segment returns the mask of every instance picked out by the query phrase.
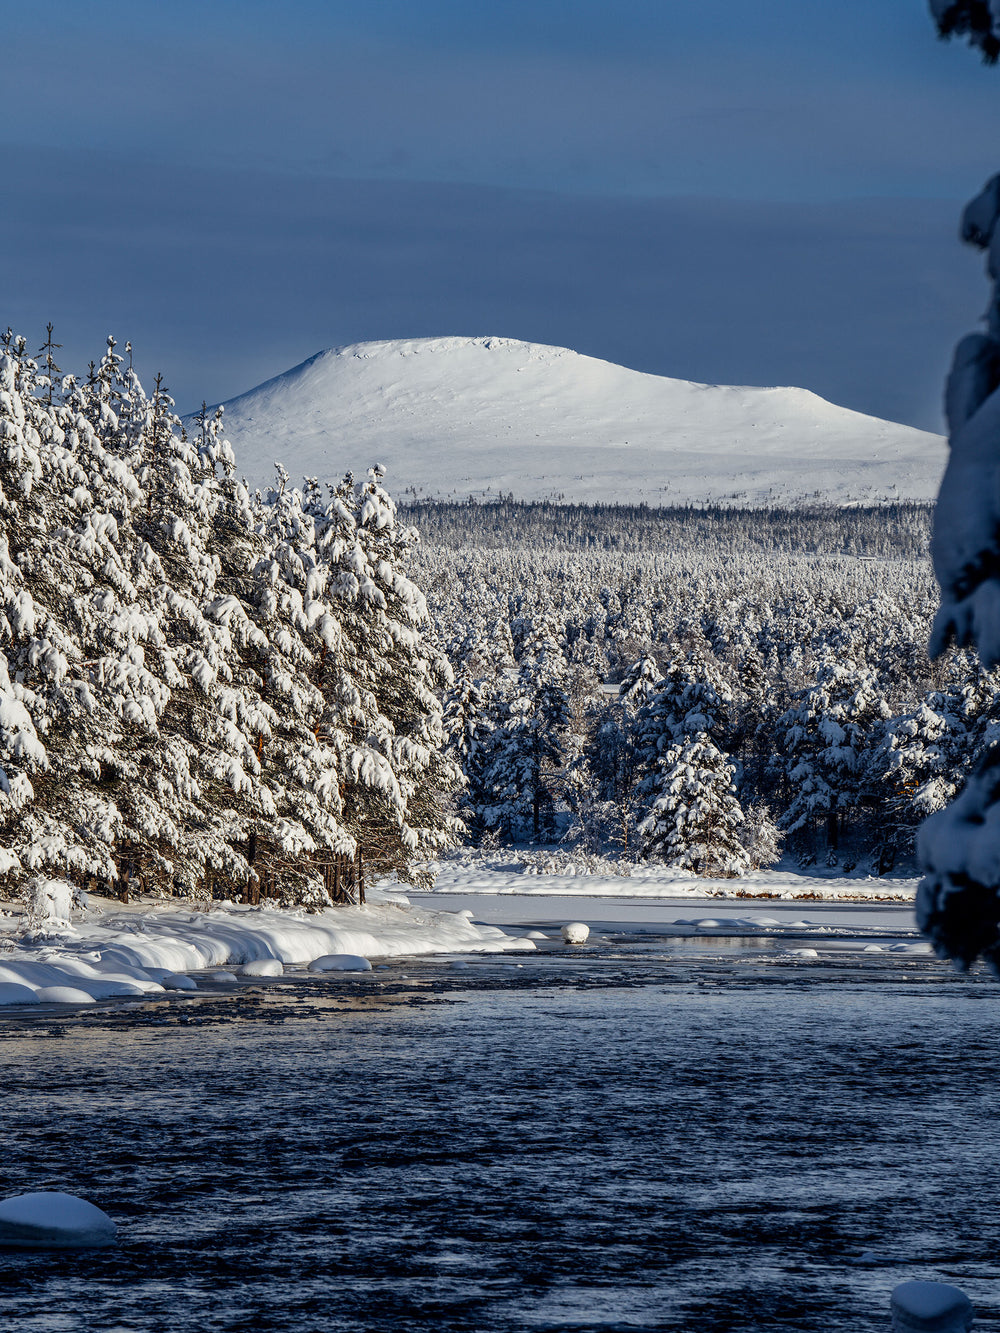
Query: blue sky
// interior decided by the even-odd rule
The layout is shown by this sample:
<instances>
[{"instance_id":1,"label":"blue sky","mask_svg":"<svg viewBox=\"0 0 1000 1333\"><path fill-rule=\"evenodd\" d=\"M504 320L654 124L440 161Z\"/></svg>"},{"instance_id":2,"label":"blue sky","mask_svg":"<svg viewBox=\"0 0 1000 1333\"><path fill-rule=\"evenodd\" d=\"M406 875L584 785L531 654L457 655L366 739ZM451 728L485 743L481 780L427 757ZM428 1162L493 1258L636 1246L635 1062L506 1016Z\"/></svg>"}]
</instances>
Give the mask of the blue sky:
<instances>
[{"instance_id":1,"label":"blue sky","mask_svg":"<svg viewBox=\"0 0 1000 1333\"><path fill-rule=\"evenodd\" d=\"M51 317L70 367L98 356L106 331L132 340L144 375L162 369L181 406L233 396L322 348L370 338L485 332L558 343L659 373L719 382L800 383L846 405L935 428L950 343L974 324L987 295L980 260L953 240L958 208L999 165L1000 77L960 46L937 43L924 0L770 0L764 5L718 0L419 0L357 4L134 0L125 10L89 0L55 0L6 15L0 144L8 255L0 279L0 318L39 342Z\"/></svg>"}]
</instances>

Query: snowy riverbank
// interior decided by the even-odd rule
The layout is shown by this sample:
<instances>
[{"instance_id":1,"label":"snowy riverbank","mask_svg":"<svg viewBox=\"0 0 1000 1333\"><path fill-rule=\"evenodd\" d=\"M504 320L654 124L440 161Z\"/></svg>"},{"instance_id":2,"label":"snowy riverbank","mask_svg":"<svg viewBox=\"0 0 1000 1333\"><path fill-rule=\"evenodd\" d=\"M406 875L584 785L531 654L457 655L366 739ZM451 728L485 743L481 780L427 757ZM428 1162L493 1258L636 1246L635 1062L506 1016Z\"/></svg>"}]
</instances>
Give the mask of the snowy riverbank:
<instances>
[{"instance_id":1,"label":"snowy riverbank","mask_svg":"<svg viewBox=\"0 0 1000 1333\"><path fill-rule=\"evenodd\" d=\"M180 904L161 900L124 904L95 898L84 913L45 921L14 906L0 920L0 1004L84 1003L197 989L201 972L214 984L237 984L236 972L256 977L281 975L287 968L320 971L366 969L370 960L405 956L534 952L537 946L527 933L534 926L561 948L560 925L575 917L601 930L681 936L817 937L834 949L892 947L910 952L930 952L915 936L910 911L916 879L824 878L774 870L732 880L707 880L654 867L636 866L630 876L581 872L562 856L557 873L535 854L533 863L507 853L491 859L459 854L441 863L433 891L415 894L373 890L366 908L332 908L318 913L223 904ZM769 903L768 916L746 915L747 899ZM800 919L809 902L817 919Z\"/></svg>"},{"instance_id":2,"label":"snowy riverbank","mask_svg":"<svg viewBox=\"0 0 1000 1333\"><path fill-rule=\"evenodd\" d=\"M575 860L560 850L549 856L534 850L523 855L503 851L487 857L480 853L459 852L437 864L434 892L446 894L517 894L565 896L649 898L698 898L913 903L919 878L812 873L806 874L778 867L728 879L705 878L653 863L632 865L628 876L589 869L585 857Z\"/></svg>"},{"instance_id":3,"label":"snowy riverbank","mask_svg":"<svg viewBox=\"0 0 1000 1333\"><path fill-rule=\"evenodd\" d=\"M316 966L316 970L351 970L350 960L449 953L492 953L535 950L534 942L492 926L473 924L470 911L438 911L411 907L402 895L372 893L368 907L331 909L316 914L215 904L210 910L182 910L154 902L128 907L96 899L84 915L71 921L49 921L26 931L27 919L19 913L0 919L0 1004L67 1003L85 1004L108 998L139 997L174 989L195 989L197 984L187 974L225 966L246 967L249 975L280 974L283 968Z\"/></svg>"}]
</instances>

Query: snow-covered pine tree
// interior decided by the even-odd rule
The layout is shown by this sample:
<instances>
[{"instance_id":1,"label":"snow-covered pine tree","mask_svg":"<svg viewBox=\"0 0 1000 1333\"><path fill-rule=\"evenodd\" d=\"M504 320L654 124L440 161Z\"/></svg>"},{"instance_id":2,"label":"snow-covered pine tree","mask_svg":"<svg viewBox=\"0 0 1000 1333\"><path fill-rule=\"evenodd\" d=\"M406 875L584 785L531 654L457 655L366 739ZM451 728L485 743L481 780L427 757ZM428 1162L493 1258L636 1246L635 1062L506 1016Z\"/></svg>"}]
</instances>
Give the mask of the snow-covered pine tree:
<instances>
[{"instance_id":1,"label":"snow-covered pine tree","mask_svg":"<svg viewBox=\"0 0 1000 1333\"><path fill-rule=\"evenodd\" d=\"M324 688L326 705L319 732L341 757L345 819L350 833L373 860L409 879L424 859L453 844L461 825L452 810L453 796L461 784L461 770L447 754L441 694L455 682L450 665L429 634L426 599L404 570L418 534L397 524L395 505L381 483L385 470L376 465L359 487L349 479L336 489L323 509L317 545L329 574L333 608L342 628L341 666L326 674Z\"/></svg>"},{"instance_id":2,"label":"snow-covered pine tree","mask_svg":"<svg viewBox=\"0 0 1000 1333\"><path fill-rule=\"evenodd\" d=\"M528 833L536 839L554 833L554 806L565 760L566 735L570 717L565 661L554 622L544 617L540 624L524 629L520 666L514 687L490 743L490 763L483 780L491 798L482 815L489 828L501 828L510 836Z\"/></svg>"},{"instance_id":3,"label":"snow-covered pine tree","mask_svg":"<svg viewBox=\"0 0 1000 1333\"><path fill-rule=\"evenodd\" d=\"M755 866L746 844L745 818L733 781L735 768L704 731L671 744L658 757L655 770L645 780L644 789L650 804L638 827L643 855L700 875L727 877L743 874Z\"/></svg>"},{"instance_id":4,"label":"snow-covered pine tree","mask_svg":"<svg viewBox=\"0 0 1000 1333\"><path fill-rule=\"evenodd\" d=\"M461 770L465 781L459 800L462 816L472 834L479 835L484 831L482 812L488 801L488 792L484 782L489 763L489 742L496 726L496 703L493 693L484 680L462 671L458 674L454 686L446 693L443 724L447 742L447 751Z\"/></svg>"},{"instance_id":5,"label":"snow-covered pine tree","mask_svg":"<svg viewBox=\"0 0 1000 1333\"><path fill-rule=\"evenodd\" d=\"M646 703L662 683L663 677L655 658L649 653L643 653L625 672L619 685L619 699L633 714Z\"/></svg>"},{"instance_id":6,"label":"snow-covered pine tree","mask_svg":"<svg viewBox=\"0 0 1000 1333\"><path fill-rule=\"evenodd\" d=\"M148 886L210 894L220 878L226 891L238 891L262 870L281 870L282 892L297 900L324 900L319 865L333 851L390 846L398 870L453 836L446 792L455 772L442 757L441 709L432 689L448 677L447 663L420 639L424 610L419 593L393 562L406 546L394 532L391 501L373 480L322 516L321 528L347 532L344 540L317 542L315 516L300 505L255 506L235 478L233 454L222 437L219 414L202 413L194 439L187 438L159 381L152 401L110 345L84 385L67 378L49 403L51 383L9 333L0 360L0 504L4 525L0 634L0 839L4 892L16 892L26 873L41 869L110 884L138 875ZM371 726L362 737L357 715L346 725L337 704L349 695ZM334 745L322 728L347 737ZM366 809L360 793L378 793Z\"/></svg>"},{"instance_id":7,"label":"snow-covered pine tree","mask_svg":"<svg viewBox=\"0 0 1000 1333\"><path fill-rule=\"evenodd\" d=\"M1000 425L1000 213L1000 176L994 176L962 213L961 239L988 252L987 271L992 287L986 314L986 330L968 334L956 346L945 394L950 450L935 512L932 554L942 597L931 640L932 652L939 653L952 638L961 646L975 646L985 667L1000 664L1000 453L996 447ZM997 971L1000 924L1000 844L995 827L1000 795L996 779L1000 747L993 746L953 804L929 817L919 832L918 847L925 874L917 893L917 921L939 953L967 967L981 952ZM990 65L1000 56L1000 16L991 0L931 0L931 8L941 36L964 35Z\"/></svg>"},{"instance_id":8,"label":"snow-covered pine tree","mask_svg":"<svg viewBox=\"0 0 1000 1333\"><path fill-rule=\"evenodd\" d=\"M665 672L654 682L650 680L653 659L644 657L621 684L631 697L642 700L635 715L635 743L640 771L647 772L654 768L658 759L672 744L704 734L724 746L729 725L728 710L732 695L722 673L699 652L695 651L685 656L677 654L669 663Z\"/></svg>"},{"instance_id":9,"label":"snow-covered pine tree","mask_svg":"<svg viewBox=\"0 0 1000 1333\"><path fill-rule=\"evenodd\" d=\"M778 822L810 855L818 829L823 829L829 855L834 857L861 799L861 783L870 750L874 747L889 711L874 673L853 663L835 660L831 655L819 666L814 683L800 691L793 705L778 721L784 740L782 757L792 798Z\"/></svg>"},{"instance_id":10,"label":"snow-covered pine tree","mask_svg":"<svg viewBox=\"0 0 1000 1333\"><path fill-rule=\"evenodd\" d=\"M159 716L169 693L156 659L160 638L153 594L159 576L150 552L136 541L132 525L142 491L132 471L93 426L85 394L68 377L54 394L51 381L25 354L23 340L6 335L0 365L0 464L5 618L0 623L1 666L19 726L0 725L0 757L5 775L2 838L9 860L5 891L14 891L27 872L71 873L113 882L118 876L117 853L135 829L119 797L122 751L155 745ZM109 435L117 430L117 419L109 409L100 423Z\"/></svg>"},{"instance_id":11,"label":"snow-covered pine tree","mask_svg":"<svg viewBox=\"0 0 1000 1333\"><path fill-rule=\"evenodd\" d=\"M974 756L969 722L963 714L962 692L932 691L909 713L889 719L884 726L881 741L869 756L865 787L871 791L878 813L874 839L874 868L881 875L892 868L899 857L913 854L917 826L929 815L941 809L957 795Z\"/></svg>"},{"instance_id":12,"label":"snow-covered pine tree","mask_svg":"<svg viewBox=\"0 0 1000 1333\"><path fill-rule=\"evenodd\" d=\"M636 717L637 759L642 775L637 787L638 827L641 854L699 874L724 876L739 875L761 863L748 848L746 822L734 781L736 768L722 748L728 725L727 706L732 696L719 671L713 670L697 648L685 658L675 657ZM759 847L767 855L763 839Z\"/></svg>"}]
</instances>

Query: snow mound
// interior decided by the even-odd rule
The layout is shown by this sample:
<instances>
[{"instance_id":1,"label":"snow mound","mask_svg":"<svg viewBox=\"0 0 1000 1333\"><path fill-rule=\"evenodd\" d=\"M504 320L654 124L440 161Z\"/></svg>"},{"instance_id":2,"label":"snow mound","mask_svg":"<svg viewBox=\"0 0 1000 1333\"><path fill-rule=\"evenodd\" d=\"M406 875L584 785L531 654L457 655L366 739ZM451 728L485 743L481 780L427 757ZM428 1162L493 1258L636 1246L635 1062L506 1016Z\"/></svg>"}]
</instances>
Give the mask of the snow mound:
<instances>
[{"instance_id":1,"label":"snow mound","mask_svg":"<svg viewBox=\"0 0 1000 1333\"><path fill-rule=\"evenodd\" d=\"M244 964L241 969L242 976L252 977L279 977L283 975L284 969L279 959L260 959Z\"/></svg>"},{"instance_id":2,"label":"snow mound","mask_svg":"<svg viewBox=\"0 0 1000 1333\"><path fill-rule=\"evenodd\" d=\"M584 922L570 922L563 926L561 932L564 943L575 945L581 945L587 942L590 933L589 928Z\"/></svg>"},{"instance_id":3,"label":"snow mound","mask_svg":"<svg viewBox=\"0 0 1000 1333\"><path fill-rule=\"evenodd\" d=\"M60 1192L40 1192L13 1197L0 1203L0 1247L37 1248L89 1248L113 1244L116 1237L116 1225L104 1212L85 1200Z\"/></svg>"},{"instance_id":4,"label":"snow mound","mask_svg":"<svg viewBox=\"0 0 1000 1333\"><path fill-rule=\"evenodd\" d=\"M561 498L569 502L688 503L730 498L750 503L784 503L817 498L842 504L883 498L930 500L936 494L947 455L942 437L841 408L804 389L707 385L643 373L565 349L497 337L444 337L365 343L325 351L225 404L225 432L235 448L239 468L253 486L267 486L273 479L273 462L280 461L295 479L307 474L332 481L381 461L400 484L429 499L513 493L518 498Z\"/></svg>"},{"instance_id":5,"label":"snow mound","mask_svg":"<svg viewBox=\"0 0 1000 1333\"><path fill-rule=\"evenodd\" d=\"M371 963L365 958L358 955L346 954L328 954L315 959L308 965L308 970L312 972L346 971L353 972L364 972L372 970Z\"/></svg>"},{"instance_id":6,"label":"snow mound","mask_svg":"<svg viewBox=\"0 0 1000 1333\"><path fill-rule=\"evenodd\" d=\"M38 1001L44 1003L74 1005L87 1005L95 1003L94 997L86 991L77 987L62 985L40 987L35 993Z\"/></svg>"},{"instance_id":7,"label":"snow mound","mask_svg":"<svg viewBox=\"0 0 1000 1333\"><path fill-rule=\"evenodd\" d=\"M973 1308L970 1301L960 1289L949 1284L924 1281L909 1281L896 1286L890 1298L894 1332L901 1333L922 1330L926 1333L966 1333L973 1323Z\"/></svg>"},{"instance_id":8,"label":"snow mound","mask_svg":"<svg viewBox=\"0 0 1000 1333\"><path fill-rule=\"evenodd\" d=\"M168 972L163 974L162 983L165 990L193 991L198 989L197 984L194 979L183 974L172 973Z\"/></svg>"},{"instance_id":9,"label":"snow mound","mask_svg":"<svg viewBox=\"0 0 1000 1333\"><path fill-rule=\"evenodd\" d=\"M68 925L70 923L73 899L73 887L65 880L48 878L39 876L31 884L28 898L29 910L34 916L43 921Z\"/></svg>"}]
</instances>

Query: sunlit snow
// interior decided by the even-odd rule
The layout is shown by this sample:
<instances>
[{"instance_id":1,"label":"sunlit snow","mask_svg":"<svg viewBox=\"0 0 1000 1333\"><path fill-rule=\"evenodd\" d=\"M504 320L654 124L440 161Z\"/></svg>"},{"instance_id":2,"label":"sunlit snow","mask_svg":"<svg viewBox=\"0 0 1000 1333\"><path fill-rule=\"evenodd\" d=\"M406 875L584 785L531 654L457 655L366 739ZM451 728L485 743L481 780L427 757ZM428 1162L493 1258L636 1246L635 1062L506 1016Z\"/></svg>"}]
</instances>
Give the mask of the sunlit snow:
<instances>
[{"instance_id":1,"label":"sunlit snow","mask_svg":"<svg viewBox=\"0 0 1000 1333\"><path fill-rule=\"evenodd\" d=\"M839 502L892 498L929 500L935 494L945 462L945 441L938 436L841 408L804 389L716 386L645 374L564 349L497 337L445 337L357 344L324 352L225 404L225 431L236 452L238 468L254 486L270 483L275 459L293 474L333 479L377 460L387 465L401 499L411 490L428 498L510 493L520 498L560 498L575 502L639 501L666 504L734 498L760 503L819 498Z\"/></svg>"}]
</instances>

